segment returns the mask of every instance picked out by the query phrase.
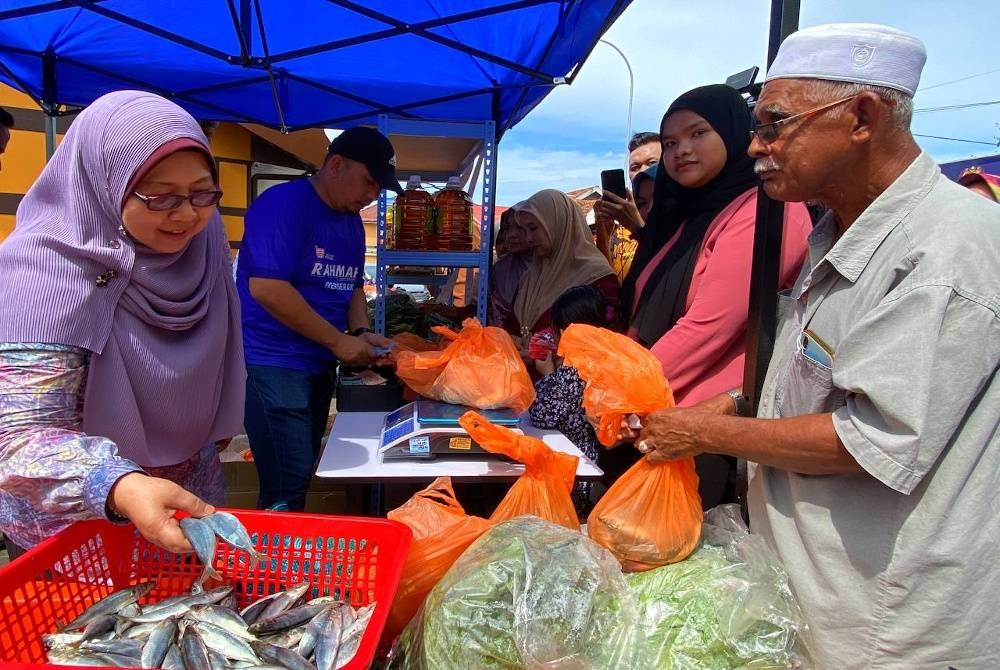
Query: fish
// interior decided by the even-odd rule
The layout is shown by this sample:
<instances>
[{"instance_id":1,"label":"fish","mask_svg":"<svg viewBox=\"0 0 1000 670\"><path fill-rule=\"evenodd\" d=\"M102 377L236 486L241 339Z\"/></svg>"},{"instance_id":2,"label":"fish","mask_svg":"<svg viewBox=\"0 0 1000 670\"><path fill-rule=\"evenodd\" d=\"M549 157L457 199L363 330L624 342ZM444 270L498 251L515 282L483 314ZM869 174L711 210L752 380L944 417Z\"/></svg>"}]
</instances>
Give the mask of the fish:
<instances>
[{"instance_id":1,"label":"fish","mask_svg":"<svg viewBox=\"0 0 1000 670\"><path fill-rule=\"evenodd\" d=\"M126 656L136 659L140 659L143 646L143 643L136 640L128 639L113 639L109 640L88 640L79 644L79 650L98 653L108 653Z\"/></svg>"},{"instance_id":2,"label":"fish","mask_svg":"<svg viewBox=\"0 0 1000 670\"><path fill-rule=\"evenodd\" d=\"M327 617L320 630L314 649L314 660L318 670L332 670L336 661L340 647L343 628L343 621L339 611L334 611Z\"/></svg>"},{"instance_id":3,"label":"fish","mask_svg":"<svg viewBox=\"0 0 1000 670\"><path fill-rule=\"evenodd\" d=\"M329 605L310 620L305 627L303 635L298 644L297 649L298 653L306 658L312 656L319 638L328 622L335 617L340 623L340 613L336 610L342 605L339 603ZM339 630L337 634L339 640Z\"/></svg>"},{"instance_id":4,"label":"fish","mask_svg":"<svg viewBox=\"0 0 1000 670\"><path fill-rule=\"evenodd\" d=\"M255 601L243 609L239 611L239 614L248 625L254 623L273 600L279 597L284 591L279 591L263 597Z\"/></svg>"},{"instance_id":5,"label":"fish","mask_svg":"<svg viewBox=\"0 0 1000 670\"><path fill-rule=\"evenodd\" d=\"M113 614L130 604L136 602L155 587L155 581L146 581L114 592L103 598L86 609L74 619L60 628L60 632L79 629L85 626L94 619L102 615Z\"/></svg>"},{"instance_id":6,"label":"fish","mask_svg":"<svg viewBox=\"0 0 1000 670\"><path fill-rule=\"evenodd\" d=\"M241 614L218 604L236 593L231 585L194 593L183 593L140 607L137 595L117 596L122 604L118 612L104 612L92 605L92 613L77 617L75 625L83 621L82 627L42 635L50 663L65 665L89 665L172 670L242 670L251 666L262 670L333 670L344 667L356 654L376 606L375 602L356 610L348 603L330 596L306 599L313 585L304 581L251 603L243 612L258 618L249 626Z\"/></svg>"},{"instance_id":7,"label":"fish","mask_svg":"<svg viewBox=\"0 0 1000 670\"><path fill-rule=\"evenodd\" d=\"M248 627L249 631L255 635L277 632L305 624L329 606L324 603L302 605L289 609L271 617L266 618L262 617Z\"/></svg>"},{"instance_id":8,"label":"fish","mask_svg":"<svg viewBox=\"0 0 1000 670\"><path fill-rule=\"evenodd\" d=\"M342 633L340 646L338 650L333 668L337 670L344 667L356 654L360 646L361 640L373 614L376 603L373 602L357 611L357 617L350 627Z\"/></svg>"},{"instance_id":9,"label":"fish","mask_svg":"<svg viewBox=\"0 0 1000 670\"><path fill-rule=\"evenodd\" d=\"M254 569L260 561L266 558L265 554L258 552L246 529L239 519L230 513L219 510L201 519L214 530L217 535L229 544L248 553L250 557L250 570Z\"/></svg>"},{"instance_id":10,"label":"fish","mask_svg":"<svg viewBox=\"0 0 1000 670\"><path fill-rule=\"evenodd\" d=\"M268 619L292 607L303 597L310 587L309 582L301 582L291 588L279 593L268 605L259 616L257 620L261 620Z\"/></svg>"},{"instance_id":11,"label":"fish","mask_svg":"<svg viewBox=\"0 0 1000 670\"><path fill-rule=\"evenodd\" d=\"M196 585L203 585L209 577L222 582L222 577L214 567L214 563L216 552L216 535L212 527L200 518L186 517L179 522L182 532L194 548L197 555L204 566L202 576L197 580Z\"/></svg>"},{"instance_id":12,"label":"fish","mask_svg":"<svg viewBox=\"0 0 1000 670\"><path fill-rule=\"evenodd\" d=\"M245 639L254 639L254 635L249 631L246 623L237 612L219 605L209 604L193 606L185 616L187 618L211 623Z\"/></svg>"},{"instance_id":13,"label":"fish","mask_svg":"<svg viewBox=\"0 0 1000 670\"><path fill-rule=\"evenodd\" d=\"M96 638L110 631L114 631L117 621L117 617L112 613L110 614L102 614L90 620L84 628L82 639L87 640Z\"/></svg>"},{"instance_id":14,"label":"fish","mask_svg":"<svg viewBox=\"0 0 1000 670\"><path fill-rule=\"evenodd\" d=\"M145 611L139 615L128 619L136 624L155 623L169 619L181 617L189 611L192 605L182 601L177 601L168 606Z\"/></svg>"},{"instance_id":15,"label":"fish","mask_svg":"<svg viewBox=\"0 0 1000 670\"><path fill-rule=\"evenodd\" d=\"M228 658L248 661L255 664L259 663L260 659L255 651L251 646L251 643L220 627L204 621L198 621L188 626L185 630L193 628L197 631L207 647L218 652Z\"/></svg>"},{"instance_id":16,"label":"fish","mask_svg":"<svg viewBox=\"0 0 1000 670\"><path fill-rule=\"evenodd\" d=\"M47 657L50 663L59 665L76 666L101 666L108 665L99 653L91 652L83 652L75 648L61 648L47 651Z\"/></svg>"},{"instance_id":17,"label":"fish","mask_svg":"<svg viewBox=\"0 0 1000 670\"><path fill-rule=\"evenodd\" d=\"M62 633L48 633L41 636L42 644L48 649L53 649L58 647L75 646L83 639L83 632L64 632Z\"/></svg>"},{"instance_id":18,"label":"fish","mask_svg":"<svg viewBox=\"0 0 1000 670\"><path fill-rule=\"evenodd\" d=\"M170 647L176 641L178 630L177 620L170 618L156 624L142 648L140 660L142 668L160 668Z\"/></svg>"},{"instance_id":19,"label":"fish","mask_svg":"<svg viewBox=\"0 0 1000 670\"><path fill-rule=\"evenodd\" d=\"M144 641L148 638L152 631L156 626L158 622L151 622L147 623L139 623L131 626L124 631L121 635L124 639L134 639Z\"/></svg>"},{"instance_id":20,"label":"fish","mask_svg":"<svg viewBox=\"0 0 1000 670\"><path fill-rule=\"evenodd\" d=\"M173 642L169 647L161 666L162 670L184 670L184 662L180 648L176 642Z\"/></svg>"},{"instance_id":21,"label":"fish","mask_svg":"<svg viewBox=\"0 0 1000 670\"><path fill-rule=\"evenodd\" d=\"M250 643L251 647L256 651L262 660L272 664L283 666L288 670L316 670L316 667L310 662L293 650L260 641Z\"/></svg>"},{"instance_id":22,"label":"fish","mask_svg":"<svg viewBox=\"0 0 1000 670\"><path fill-rule=\"evenodd\" d=\"M211 670L211 666L208 653L208 648L195 627L189 626L182 632L180 648L183 661L183 667L187 670Z\"/></svg>"},{"instance_id":23,"label":"fish","mask_svg":"<svg viewBox=\"0 0 1000 670\"><path fill-rule=\"evenodd\" d=\"M227 670L231 667L228 659L222 654L209 647L208 652L210 665L213 670Z\"/></svg>"},{"instance_id":24,"label":"fish","mask_svg":"<svg viewBox=\"0 0 1000 670\"><path fill-rule=\"evenodd\" d=\"M305 627L299 627L272 634L264 635L258 639L274 645L283 647L296 650L305 632Z\"/></svg>"}]
</instances>

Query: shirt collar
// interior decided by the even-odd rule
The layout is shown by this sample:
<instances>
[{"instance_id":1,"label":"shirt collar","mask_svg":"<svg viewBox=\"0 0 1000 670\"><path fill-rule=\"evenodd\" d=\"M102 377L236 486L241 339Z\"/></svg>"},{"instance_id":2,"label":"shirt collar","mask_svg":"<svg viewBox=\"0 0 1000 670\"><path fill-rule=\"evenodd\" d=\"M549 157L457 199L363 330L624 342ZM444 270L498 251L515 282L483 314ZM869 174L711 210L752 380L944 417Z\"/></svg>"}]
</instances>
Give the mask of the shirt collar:
<instances>
[{"instance_id":1,"label":"shirt collar","mask_svg":"<svg viewBox=\"0 0 1000 670\"><path fill-rule=\"evenodd\" d=\"M823 241L831 247L824 257L840 274L853 283L857 280L882 242L910 213L930 191L940 175L939 167L925 152L921 153L891 185L870 204L836 242L832 243L831 230L835 232L835 222L833 214L829 213L823 218L814 231L817 245ZM810 240L810 254L814 251L812 234Z\"/></svg>"}]
</instances>

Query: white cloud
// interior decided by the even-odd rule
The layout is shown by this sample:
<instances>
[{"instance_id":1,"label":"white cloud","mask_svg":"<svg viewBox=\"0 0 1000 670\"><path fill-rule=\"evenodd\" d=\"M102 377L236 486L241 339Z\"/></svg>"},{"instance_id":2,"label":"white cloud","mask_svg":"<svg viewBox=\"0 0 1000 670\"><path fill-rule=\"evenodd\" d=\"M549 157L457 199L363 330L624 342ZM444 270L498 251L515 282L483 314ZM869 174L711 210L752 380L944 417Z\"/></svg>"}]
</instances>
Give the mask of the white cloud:
<instances>
[{"instance_id":1,"label":"white cloud","mask_svg":"<svg viewBox=\"0 0 1000 670\"><path fill-rule=\"evenodd\" d=\"M753 65L765 68L770 0L698 0L686 3L663 0L635 0L604 36L624 52L635 75L632 130L655 130L665 109L677 95L698 85L724 81L727 76ZM600 170L615 166L625 141L628 92L627 70L621 57L607 45L597 44L572 85L557 88L504 138L499 150L498 201L507 204L544 187L573 188L596 183ZM1000 99L1000 72L945 86L934 85L997 69L995 58L996 25L1000 24L1000 4L971 0L942 2L903 0L802 0L800 26L839 21L883 22L914 33L927 44L928 61L921 78L926 91L917 92L916 108ZM998 137L999 105L958 111L916 114L913 126L915 133L994 142ZM921 145L939 161L997 153L1000 149L986 145L918 138Z\"/></svg>"},{"instance_id":2,"label":"white cloud","mask_svg":"<svg viewBox=\"0 0 1000 670\"><path fill-rule=\"evenodd\" d=\"M565 191L600 184L600 170L617 167L623 164L623 155L609 152L593 153L565 149L555 150L538 149L521 145L513 145L509 147L502 146L498 153L503 179L498 185L497 204L512 205L543 189L554 188Z\"/></svg>"}]
</instances>

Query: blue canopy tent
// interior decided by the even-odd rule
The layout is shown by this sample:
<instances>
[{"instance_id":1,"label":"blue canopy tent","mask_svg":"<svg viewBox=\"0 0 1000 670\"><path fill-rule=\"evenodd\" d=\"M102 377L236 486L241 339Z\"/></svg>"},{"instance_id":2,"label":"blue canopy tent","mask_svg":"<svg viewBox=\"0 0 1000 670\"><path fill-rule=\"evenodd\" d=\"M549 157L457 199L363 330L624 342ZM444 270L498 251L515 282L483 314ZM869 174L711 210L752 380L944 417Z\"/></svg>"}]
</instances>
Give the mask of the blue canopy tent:
<instances>
[{"instance_id":1,"label":"blue canopy tent","mask_svg":"<svg viewBox=\"0 0 1000 670\"><path fill-rule=\"evenodd\" d=\"M285 131L313 127L334 127L375 122L379 113L409 119L493 120L498 138L521 119L556 85L569 82L605 30L627 6L630 0L365 0L156 0L6 0L0 14L0 80L29 94L50 115L67 113L63 106L83 106L110 90L141 87L173 99L199 119L258 123Z\"/></svg>"}]
</instances>

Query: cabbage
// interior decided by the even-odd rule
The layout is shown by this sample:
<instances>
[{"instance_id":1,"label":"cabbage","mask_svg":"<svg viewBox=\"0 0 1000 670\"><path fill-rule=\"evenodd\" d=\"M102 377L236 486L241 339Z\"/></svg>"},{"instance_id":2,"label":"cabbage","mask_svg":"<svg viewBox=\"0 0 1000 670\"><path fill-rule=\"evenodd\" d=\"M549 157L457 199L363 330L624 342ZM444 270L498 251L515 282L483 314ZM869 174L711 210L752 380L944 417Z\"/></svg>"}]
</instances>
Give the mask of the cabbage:
<instances>
[{"instance_id":1,"label":"cabbage","mask_svg":"<svg viewBox=\"0 0 1000 670\"><path fill-rule=\"evenodd\" d=\"M807 631L780 564L761 538L749 535L736 506L724 506L706 513L702 546L684 561L625 577L615 557L580 533L531 517L520 517L495 526L470 546L428 596L417 616L409 623L394 647L388 668L415 670L474 668L484 670L701 670L801 668L806 662L803 638Z\"/></svg>"},{"instance_id":2,"label":"cabbage","mask_svg":"<svg viewBox=\"0 0 1000 670\"><path fill-rule=\"evenodd\" d=\"M636 606L615 557L580 533L525 515L498 525L476 540L432 591L418 614L404 631L393 652L390 668L428 669L473 668L484 670L509 670L527 668L573 669L637 667L631 657L637 652L632 639Z\"/></svg>"},{"instance_id":3,"label":"cabbage","mask_svg":"<svg viewBox=\"0 0 1000 670\"><path fill-rule=\"evenodd\" d=\"M776 558L761 538L748 534L735 506L721 506L706 514L703 546L684 561L628 576L629 584L638 601L638 624L646 656L645 667L684 670L754 669L800 667L807 661L802 639L805 629L800 612L787 583L787 577Z\"/></svg>"}]
</instances>

